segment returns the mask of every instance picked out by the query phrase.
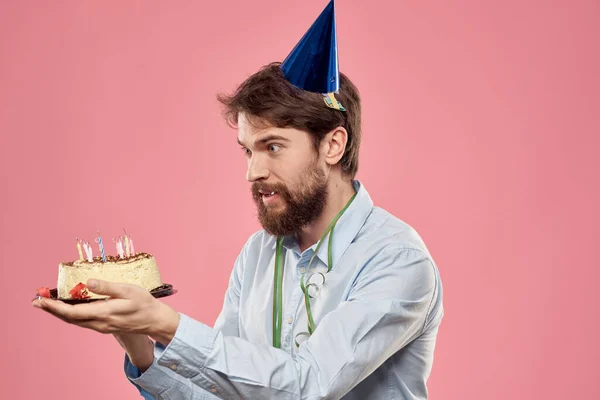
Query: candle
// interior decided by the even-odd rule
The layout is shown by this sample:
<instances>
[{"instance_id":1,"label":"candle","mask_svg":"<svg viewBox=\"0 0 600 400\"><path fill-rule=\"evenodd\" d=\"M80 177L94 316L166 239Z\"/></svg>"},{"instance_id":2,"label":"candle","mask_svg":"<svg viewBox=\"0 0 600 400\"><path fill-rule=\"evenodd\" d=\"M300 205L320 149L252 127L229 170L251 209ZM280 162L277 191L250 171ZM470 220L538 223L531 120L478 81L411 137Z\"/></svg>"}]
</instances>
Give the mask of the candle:
<instances>
[{"instance_id":1,"label":"candle","mask_svg":"<svg viewBox=\"0 0 600 400\"><path fill-rule=\"evenodd\" d=\"M129 239L126 235L125 238L125 244L127 257L130 257L130 246Z\"/></svg>"},{"instance_id":2,"label":"candle","mask_svg":"<svg viewBox=\"0 0 600 400\"><path fill-rule=\"evenodd\" d=\"M117 238L113 237L112 240L113 243L115 243L117 253L120 257L120 248L119 244L120 242L120 238Z\"/></svg>"},{"instance_id":3,"label":"candle","mask_svg":"<svg viewBox=\"0 0 600 400\"><path fill-rule=\"evenodd\" d=\"M84 260L83 253L82 255L81 240L77 238L76 237L78 251L80 259L79 257L80 262L82 260Z\"/></svg>"},{"instance_id":4,"label":"candle","mask_svg":"<svg viewBox=\"0 0 600 400\"><path fill-rule=\"evenodd\" d=\"M124 257L124 253L123 246L122 237L119 237L117 241L117 251L120 258L123 259Z\"/></svg>"},{"instance_id":5,"label":"candle","mask_svg":"<svg viewBox=\"0 0 600 400\"><path fill-rule=\"evenodd\" d=\"M96 241L99 245L99 248L102 256L103 262L107 262L104 249L102 238L101 239L100 235L98 231L98 238L97 236Z\"/></svg>"},{"instance_id":6,"label":"candle","mask_svg":"<svg viewBox=\"0 0 600 400\"><path fill-rule=\"evenodd\" d=\"M129 235L129 243L131 256L134 256L135 254L135 252L133 242L133 238L132 240L131 235Z\"/></svg>"},{"instance_id":7,"label":"candle","mask_svg":"<svg viewBox=\"0 0 600 400\"><path fill-rule=\"evenodd\" d=\"M86 242L85 244L84 242L84 249L86 253L88 260L90 263L93 262L92 249L90 244L88 243L90 242Z\"/></svg>"}]
</instances>

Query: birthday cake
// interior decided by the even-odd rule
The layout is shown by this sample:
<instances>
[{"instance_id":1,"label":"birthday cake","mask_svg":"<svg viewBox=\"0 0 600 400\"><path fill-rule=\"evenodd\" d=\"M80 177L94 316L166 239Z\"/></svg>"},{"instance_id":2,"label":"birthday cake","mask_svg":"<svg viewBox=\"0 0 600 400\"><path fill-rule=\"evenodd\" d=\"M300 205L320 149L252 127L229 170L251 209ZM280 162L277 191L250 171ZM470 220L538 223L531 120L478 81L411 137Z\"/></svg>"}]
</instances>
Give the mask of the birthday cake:
<instances>
[{"instance_id":1,"label":"birthday cake","mask_svg":"<svg viewBox=\"0 0 600 400\"><path fill-rule=\"evenodd\" d=\"M131 284L142 287L150 291L164 287L161 278L155 258L151 254L134 251L132 236L125 231L125 235L112 239L116 246L117 256L106 254L105 248L102 239L99 234L95 241L99 246L100 255L94 257L91 244L76 238L79 255L79 260L58 263L58 281L55 295L60 299L101 299L109 296L94 293L85 285L89 279L96 279L111 282ZM51 289L47 287L41 287L37 290L40 297L52 297Z\"/></svg>"},{"instance_id":2,"label":"birthday cake","mask_svg":"<svg viewBox=\"0 0 600 400\"><path fill-rule=\"evenodd\" d=\"M71 262L64 262L59 264L58 281L57 285L58 297L64 299L104 298L108 296L95 294L88 289L85 284L91 278L113 282L133 284L144 288L150 291L163 285L155 258L151 255L146 253L138 253L127 257L121 258L113 256L106 256L106 261L101 257L94 257L91 262L87 260L78 260Z\"/></svg>"}]
</instances>

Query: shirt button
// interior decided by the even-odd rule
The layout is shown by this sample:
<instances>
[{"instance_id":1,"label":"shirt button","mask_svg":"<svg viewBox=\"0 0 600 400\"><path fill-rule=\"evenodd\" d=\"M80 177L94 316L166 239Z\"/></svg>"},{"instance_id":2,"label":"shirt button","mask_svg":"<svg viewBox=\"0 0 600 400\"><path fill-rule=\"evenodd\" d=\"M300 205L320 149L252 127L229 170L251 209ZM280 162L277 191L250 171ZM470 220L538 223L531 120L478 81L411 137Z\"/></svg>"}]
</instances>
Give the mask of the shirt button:
<instances>
[{"instance_id":1,"label":"shirt button","mask_svg":"<svg viewBox=\"0 0 600 400\"><path fill-rule=\"evenodd\" d=\"M291 318L290 316L288 319L288 324L292 324L293 320L292 316Z\"/></svg>"},{"instance_id":2,"label":"shirt button","mask_svg":"<svg viewBox=\"0 0 600 400\"><path fill-rule=\"evenodd\" d=\"M299 269L300 273L304 273L305 272L305 268L303 267Z\"/></svg>"},{"instance_id":3,"label":"shirt button","mask_svg":"<svg viewBox=\"0 0 600 400\"><path fill-rule=\"evenodd\" d=\"M169 368L174 371L177 369L177 365L175 364L171 364L170 363Z\"/></svg>"},{"instance_id":4,"label":"shirt button","mask_svg":"<svg viewBox=\"0 0 600 400\"><path fill-rule=\"evenodd\" d=\"M217 391L217 390L214 386L211 390L212 393L216 393Z\"/></svg>"}]
</instances>

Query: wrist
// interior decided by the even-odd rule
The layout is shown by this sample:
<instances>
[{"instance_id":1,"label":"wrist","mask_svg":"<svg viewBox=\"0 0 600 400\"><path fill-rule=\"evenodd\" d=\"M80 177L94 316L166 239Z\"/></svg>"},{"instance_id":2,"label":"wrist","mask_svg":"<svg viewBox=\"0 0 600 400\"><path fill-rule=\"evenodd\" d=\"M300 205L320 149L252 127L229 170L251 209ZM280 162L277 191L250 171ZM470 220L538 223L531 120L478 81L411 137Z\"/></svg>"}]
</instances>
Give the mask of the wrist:
<instances>
[{"instance_id":1,"label":"wrist","mask_svg":"<svg viewBox=\"0 0 600 400\"><path fill-rule=\"evenodd\" d=\"M132 364L142 372L148 369L152 364L154 360L154 343L147 336L142 334L122 333L115 333L113 335L120 344L127 354Z\"/></svg>"},{"instance_id":2,"label":"wrist","mask_svg":"<svg viewBox=\"0 0 600 400\"><path fill-rule=\"evenodd\" d=\"M150 328L149 336L166 347L174 337L180 322L180 317L179 313L167 305L157 300L158 304L158 308L156 313L154 313L154 322Z\"/></svg>"}]
</instances>

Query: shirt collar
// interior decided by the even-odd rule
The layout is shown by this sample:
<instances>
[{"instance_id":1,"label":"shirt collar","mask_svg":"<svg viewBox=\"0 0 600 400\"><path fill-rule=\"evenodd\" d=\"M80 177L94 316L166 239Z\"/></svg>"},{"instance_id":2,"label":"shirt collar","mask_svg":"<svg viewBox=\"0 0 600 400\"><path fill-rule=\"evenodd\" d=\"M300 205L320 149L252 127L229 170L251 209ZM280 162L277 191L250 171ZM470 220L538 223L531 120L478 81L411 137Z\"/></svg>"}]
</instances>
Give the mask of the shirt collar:
<instances>
[{"instance_id":1,"label":"shirt collar","mask_svg":"<svg viewBox=\"0 0 600 400\"><path fill-rule=\"evenodd\" d=\"M354 200L338 220L333 230L332 257L332 270L337 264L337 263L359 232L371 212L373 208L373 201L363 184L357 180L353 180L352 184L357 194ZM284 237L283 245L286 249L294 251L298 255L300 255L300 250L296 238L292 235ZM328 246L329 236L326 236L318 251L317 257L327 266L328 254ZM308 248L313 251L316 249L317 243Z\"/></svg>"}]
</instances>

